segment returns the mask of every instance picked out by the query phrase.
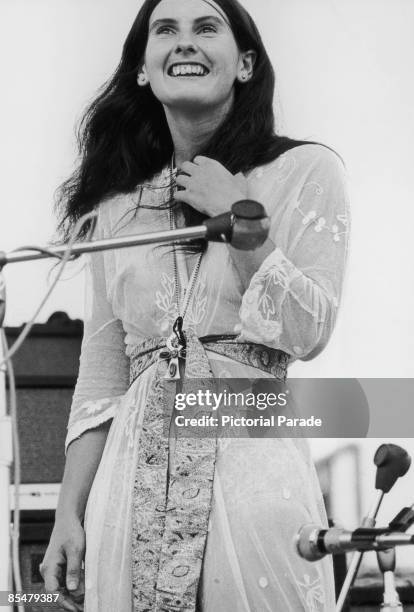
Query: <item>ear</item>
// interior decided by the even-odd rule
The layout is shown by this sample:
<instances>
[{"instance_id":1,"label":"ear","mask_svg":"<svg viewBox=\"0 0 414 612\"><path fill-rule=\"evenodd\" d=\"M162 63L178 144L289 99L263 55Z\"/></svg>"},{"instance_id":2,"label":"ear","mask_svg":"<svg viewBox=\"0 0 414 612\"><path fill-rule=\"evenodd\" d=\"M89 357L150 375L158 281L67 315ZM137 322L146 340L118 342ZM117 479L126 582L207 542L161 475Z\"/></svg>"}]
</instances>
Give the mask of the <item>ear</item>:
<instances>
[{"instance_id":1,"label":"ear","mask_svg":"<svg viewBox=\"0 0 414 612\"><path fill-rule=\"evenodd\" d=\"M255 51L250 50L245 52L240 53L239 65L238 68L237 80L242 83L246 83L252 78L254 70L254 66L256 59L257 55Z\"/></svg>"},{"instance_id":2,"label":"ear","mask_svg":"<svg viewBox=\"0 0 414 612\"><path fill-rule=\"evenodd\" d=\"M149 80L145 66L145 64L144 63L139 71L138 70L137 82L140 87L143 87L149 84Z\"/></svg>"}]
</instances>

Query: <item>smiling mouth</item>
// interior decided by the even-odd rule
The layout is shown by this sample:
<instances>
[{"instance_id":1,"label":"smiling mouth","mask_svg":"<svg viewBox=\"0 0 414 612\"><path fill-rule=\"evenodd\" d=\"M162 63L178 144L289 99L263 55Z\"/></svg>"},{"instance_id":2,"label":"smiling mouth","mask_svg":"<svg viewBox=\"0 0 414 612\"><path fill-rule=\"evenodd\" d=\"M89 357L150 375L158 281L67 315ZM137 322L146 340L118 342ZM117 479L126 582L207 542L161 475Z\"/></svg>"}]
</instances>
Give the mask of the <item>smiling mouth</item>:
<instances>
[{"instance_id":1,"label":"smiling mouth","mask_svg":"<svg viewBox=\"0 0 414 612\"><path fill-rule=\"evenodd\" d=\"M177 63L170 66L168 70L168 75L172 77L202 77L207 76L210 72L207 67L202 64L198 63Z\"/></svg>"}]
</instances>

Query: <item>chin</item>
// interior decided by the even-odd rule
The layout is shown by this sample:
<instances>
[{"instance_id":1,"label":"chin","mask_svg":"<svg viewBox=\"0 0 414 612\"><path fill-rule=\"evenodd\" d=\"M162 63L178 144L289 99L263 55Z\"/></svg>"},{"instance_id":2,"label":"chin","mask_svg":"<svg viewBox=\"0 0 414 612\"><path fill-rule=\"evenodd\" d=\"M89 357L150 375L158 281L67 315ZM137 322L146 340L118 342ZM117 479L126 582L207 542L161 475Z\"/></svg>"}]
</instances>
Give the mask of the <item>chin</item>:
<instances>
[{"instance_id":1,"label":"chin","mask_svg":"<svg viewBox=\"0 0 414 612\"><path fill-rule=\"evenodd\" d=\"M180 110L201 111L204 109L216 109L219 107L227 107L229 103L231 104L233 97L232 95L220 97L217 96L217 92L205 91L187 91L180 94L165 96L164 100L160 100L164 106L166 106L172 110Z\"/></svg>"},{"instance_id":2,"label":"chin","mask_svg":"<svg viewBox=\"0 0 414 612\"><path fill-rule=\"evenodd\" d=\"M217 107L223 103L214 99L210 99L204 95L200 94L198 95L190 95L171 98L167 101L163 102L164 105L169 107L172 110L188 110L193 111L200 110Z\"/></svg>"}]
</instances>

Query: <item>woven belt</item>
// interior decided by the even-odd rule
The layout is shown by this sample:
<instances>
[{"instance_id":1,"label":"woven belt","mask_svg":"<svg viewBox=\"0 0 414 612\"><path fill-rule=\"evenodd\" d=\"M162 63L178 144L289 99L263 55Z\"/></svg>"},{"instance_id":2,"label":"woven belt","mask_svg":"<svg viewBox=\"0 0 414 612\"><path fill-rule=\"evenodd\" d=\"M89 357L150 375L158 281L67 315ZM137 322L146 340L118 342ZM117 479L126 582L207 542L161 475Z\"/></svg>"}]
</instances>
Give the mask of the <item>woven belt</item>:
<instances>
[{"instance_id":1,"label":"woven belt","mask_svg":"<svg viewBox=\"0 0 414 612\"><path fill-rule=\"evenodd\" d=\"M272 375L279 380L285 380L289 361L289 355L280 350L270 348L263 345L236 341L236 335L232 334L225 335L211 335L198 338L204 349L230 358L243 364L252 366ZM130 385L150 366L154 364L158 359L160 351L166 347L166 339L162 337L155 337L150 339L146 339L140 344L133 348L130 357ZM190 376L187 368L186 375Z\"/></svg>"},{"instance_id":2,"label":"woven belt","mask_svg":"<svg viewBox=\"0 0 414 612\"><path fill-rule=\"evenodd\" d=\"M151 365L158 364L147 396L139 445L133 493L132 554L132 581L134 612L195 612L197 593L207 535L212 496L217 444L217 437L192 438L179 436L174 440L167 435L171 421L177 385L176 381L165 381L166 361L158 358L166 343L166 338L155 338L144 341L131 352L130 384ZM179 381L181 393L190 393L196 381L198 390L211 384L213 376L205 350L210 350L271 374L278 380L285 381L289 357L286 353L256 344L235 342L234 336L209 336L199 339L191 330L186 335L185 378ZM172 457L170 451L170 442L173 446Z\"/></svg>"}]
</instances>

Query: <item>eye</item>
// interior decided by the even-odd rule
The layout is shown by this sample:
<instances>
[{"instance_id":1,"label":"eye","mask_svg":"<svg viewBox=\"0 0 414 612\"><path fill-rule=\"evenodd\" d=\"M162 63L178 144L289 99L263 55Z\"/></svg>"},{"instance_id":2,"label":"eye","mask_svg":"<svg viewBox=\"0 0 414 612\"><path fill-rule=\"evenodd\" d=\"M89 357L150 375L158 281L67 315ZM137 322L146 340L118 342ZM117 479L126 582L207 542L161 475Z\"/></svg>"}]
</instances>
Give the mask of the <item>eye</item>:
<instances>
[{"instance_id":1,"label":"eye","mask_svg":"<svg viewBox=\"0 0 414 612\"><path fill-rule=\"evenodd\" d=\"M217 27L211 24L204 24L206 25L202 25L198 30L198 32L203 34L206 33L216 33L217 31Z\"/></svg>"},{"instance_id":2,"label":"eye","mask_svg":"<svg viewBox=\"0 0 414 612\"><path fill-rule=\"evenodd\" d=\"M161 26L156 29L156 34L167 34L174 33L174 31L172 27L171 26L167 26L163 25L165 26Z\"/></svg>"}]
</instances>

